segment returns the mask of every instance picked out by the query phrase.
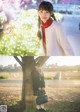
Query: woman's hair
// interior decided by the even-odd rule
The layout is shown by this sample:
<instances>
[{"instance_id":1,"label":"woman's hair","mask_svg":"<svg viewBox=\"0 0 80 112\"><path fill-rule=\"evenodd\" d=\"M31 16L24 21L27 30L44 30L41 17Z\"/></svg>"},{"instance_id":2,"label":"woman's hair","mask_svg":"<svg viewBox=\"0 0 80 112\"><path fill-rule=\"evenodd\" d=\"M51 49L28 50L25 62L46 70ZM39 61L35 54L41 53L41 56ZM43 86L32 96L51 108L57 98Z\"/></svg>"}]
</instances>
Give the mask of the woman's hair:
<instances>
[{"instance_id":1,"label":"woman's hair","mask_svg":"<svg viewBox=\"0 0 80 112\"><path fill-rule=\"evenodd\" d=\"M50 2L46 1L42 1L39 6L38 11L42 10L49 11L51 13L51 17L55 20L56 20L55 16L53 12L53 6ZM38 36L40 40L41 38L40 25L41 24L40 17L38 17Z\"/></svg>"},{"instance_id":2,"label":"woman's hair","mask_svg":"<svg viewBox=\"0 0 80 112\"><path fill-rule=\"evenodd\" d=\"M41 2L38 8L38 12L40 10L45 10L50 12L50 14L53 10L53 6L50 2L46 1L42 1L44 2Z\"/></svg>"}]
</instances>

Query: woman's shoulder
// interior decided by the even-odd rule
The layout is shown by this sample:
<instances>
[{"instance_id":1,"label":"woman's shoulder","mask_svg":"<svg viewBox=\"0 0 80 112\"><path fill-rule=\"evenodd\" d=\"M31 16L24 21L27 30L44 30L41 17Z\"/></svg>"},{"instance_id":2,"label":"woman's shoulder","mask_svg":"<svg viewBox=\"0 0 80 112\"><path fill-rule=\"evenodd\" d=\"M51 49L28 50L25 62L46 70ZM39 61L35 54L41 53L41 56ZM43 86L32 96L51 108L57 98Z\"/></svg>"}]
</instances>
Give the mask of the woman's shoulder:
<instances>
[{"instance_id":1,"label":"woman's shoulder","mask_svg":"<svg viewBox=\"0 0 80 112\"><path fill-rule=\"evenodd\" d=\"M57 21L53 21L52 26L56 28L62 29L62 27L61 23L60 23Z\"/></svg>"},{"instance_id":2,"label":"woman's shoulder","mask_svg":"<svg viewBox=\"0 0 80 112\"><path fill-rule=\"evenodd\" d=\"M61 26L61 22L60 24L59 22L54 20L53 23L53 25L57 26Z\"/></svg>"}]
</instances>

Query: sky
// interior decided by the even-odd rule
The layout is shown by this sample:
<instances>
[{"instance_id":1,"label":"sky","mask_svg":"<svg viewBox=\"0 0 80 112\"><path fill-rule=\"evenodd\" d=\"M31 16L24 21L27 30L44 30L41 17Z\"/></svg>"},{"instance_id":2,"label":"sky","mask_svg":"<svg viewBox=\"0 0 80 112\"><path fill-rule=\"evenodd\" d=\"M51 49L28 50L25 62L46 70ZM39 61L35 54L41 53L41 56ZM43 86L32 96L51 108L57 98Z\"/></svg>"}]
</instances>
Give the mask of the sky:
<instances>
[{"instance_id":1,"label":"sky","mask_svg":"<svg viewBox=\"0 0 80 112\"><path fill-rule=\"evenodd\" d=\"M17 64L18 64L16 60L15 60L13 56L0 56L0 65L6 66L12 64L12 65Z\"/></svg>"},{"instance_id":2,"label":"sky","mask_svg":"<svg viewBox=\"0 0 80 112\"><path fill-rule=\"evenodd\" d=\"M47 60L46 64L48 65L49 64L56 64L57 63L59 65L80 65L80 57L78 56L52 56ZM16 60L15 60L13 56L0 56L0 65L6 66L10 64L15 64L19 65Z\"/></svg>"},{"instance_id":3,"label":"sky","mask_svg":"<svg viewBox=\"0 0 80 112\"><path fill-rule=\"evenodd\" d=\"M80 57L78 56L52 56L47 60L46 64L48 65L49 64L56 64L56 62L59 66L62 65L80 65Z\"/></svg>"}]
</instances>

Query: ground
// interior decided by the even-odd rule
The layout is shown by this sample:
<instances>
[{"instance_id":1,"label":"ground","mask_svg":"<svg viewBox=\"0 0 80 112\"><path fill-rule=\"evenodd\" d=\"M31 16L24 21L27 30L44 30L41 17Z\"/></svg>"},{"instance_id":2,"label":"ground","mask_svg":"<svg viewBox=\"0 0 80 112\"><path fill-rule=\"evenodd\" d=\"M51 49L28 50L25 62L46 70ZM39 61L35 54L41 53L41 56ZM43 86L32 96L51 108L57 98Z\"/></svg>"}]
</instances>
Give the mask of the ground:
<instances>
[{"instance_id":1,"label":"ground","mask_svg":"<svg viewBox=\"0 0 80 112\"><path fill-rule=\"evenodd\" d=\"M45 103L45 107L50 111L47 112L80 112L80 87L68 88L55 88L48 86L46 88L46 92L49 98L49 101L46 105ZM4 104L8 105L8 112L22 112L21 104L19 102L21 98L21 86L17 85L19 86L15 86L17 87L10 85L12 86L4 86L0 85L0 105ZM15 104L18 102L18 105Z\"/></svg>"}]
</instances>

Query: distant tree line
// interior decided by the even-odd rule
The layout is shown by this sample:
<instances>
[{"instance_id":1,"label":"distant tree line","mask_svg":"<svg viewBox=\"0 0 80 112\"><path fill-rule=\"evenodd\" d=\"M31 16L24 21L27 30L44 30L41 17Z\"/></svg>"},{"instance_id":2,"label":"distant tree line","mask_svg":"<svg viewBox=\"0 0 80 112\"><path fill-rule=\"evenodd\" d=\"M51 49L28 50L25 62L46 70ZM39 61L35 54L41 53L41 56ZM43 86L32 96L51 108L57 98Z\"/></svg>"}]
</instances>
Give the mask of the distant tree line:
<instances>
[{"instance_id":1,"label":"distant tree line","mask_svg":"<svg viewBox=\"0 0 80 112\"><path fill-rule=\"evenodd\" d=\"M17 66L17 64L13 64L15 65L10 65L6 66L0 65L0 72L18 72L22 70L21 66Z\"/></svg>"},{"instance_id":2,"label":"distant tree line","mask_svg":"<svg viewBox=\"0 0 80 112\"><path fill-rule=\"evenodd\" d=\"M57 64L51 64L53 65L44 66L44 71L80 71L80 65L68 66L64 66L66 65L62 66L58 66Z\"/></svg>"}]
</instances>

